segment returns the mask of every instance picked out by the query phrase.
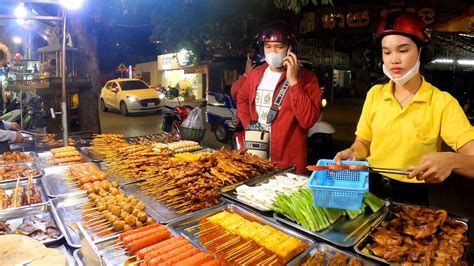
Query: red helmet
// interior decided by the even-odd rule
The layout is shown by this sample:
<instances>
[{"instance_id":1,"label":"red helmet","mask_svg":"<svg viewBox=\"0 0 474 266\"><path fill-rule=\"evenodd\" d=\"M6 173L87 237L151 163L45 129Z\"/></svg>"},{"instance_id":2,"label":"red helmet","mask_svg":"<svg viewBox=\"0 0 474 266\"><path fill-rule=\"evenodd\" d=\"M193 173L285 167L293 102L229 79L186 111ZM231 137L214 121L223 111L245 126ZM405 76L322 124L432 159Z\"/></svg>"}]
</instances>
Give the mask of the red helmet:
<instances>
[{"instance_id":1,"label":"red helmet","mask_svg":"<svg viewBox=\"0 0 474 266\"><path fill-rule=\"evenodd\" d=\"M414 38L423 44L429 43L430 38L427 32L427 26L421 18L415 14L410 12L392 12L387 18L382 20L377 26L375 33L374 38L375 43L380 43L381 39L385 36L393 34L398 34L403 35Z\"/></svg>"},{"instance_id":2,"label":"red helmet","mask_svg":"<svg viewBox=\"0 0 474 266\"><path fill-rule=\"evenodd\" d=\"M275 21L265 25L260 33L257 38L258 43L261 44L265 42L279 42L284 43L289 45L293 44L294 40L294 35L290 25L288 23L281 21Z\"/></svg>"}]
</instances>

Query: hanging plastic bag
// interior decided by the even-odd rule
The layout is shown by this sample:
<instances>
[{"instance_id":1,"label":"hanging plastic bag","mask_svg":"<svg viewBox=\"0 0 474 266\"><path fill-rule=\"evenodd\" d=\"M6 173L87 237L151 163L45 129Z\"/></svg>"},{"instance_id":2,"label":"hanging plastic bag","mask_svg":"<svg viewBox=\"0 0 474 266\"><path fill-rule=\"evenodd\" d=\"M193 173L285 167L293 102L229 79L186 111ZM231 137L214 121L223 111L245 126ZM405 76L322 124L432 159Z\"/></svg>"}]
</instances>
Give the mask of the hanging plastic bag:
<instances>
[{"instance_id":1,"label":"hanging plastic bag","mask_svg":"<svg viewBox=\"0 0 474 266\"><path fill-rule=\"evenodd\" d=\"M205 129L204 124L201 109L198 107L197 107L192 110L187 118L183 121L182 126L182 127L194 129Z\"/></svg>"}]
</instances>

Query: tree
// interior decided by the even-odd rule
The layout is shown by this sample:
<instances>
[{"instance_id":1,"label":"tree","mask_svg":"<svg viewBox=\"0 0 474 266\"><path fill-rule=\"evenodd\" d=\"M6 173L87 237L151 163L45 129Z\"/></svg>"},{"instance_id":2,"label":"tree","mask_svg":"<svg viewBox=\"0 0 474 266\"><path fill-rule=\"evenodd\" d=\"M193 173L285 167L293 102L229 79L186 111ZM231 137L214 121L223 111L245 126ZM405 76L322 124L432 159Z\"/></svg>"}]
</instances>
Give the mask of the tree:
<instances>
[{"instance_id":1,"label":"tree","mask_svg":"<svg viewBox=\"0 0 474 266\"><path fill-rule=\"evenodd\" d=\"M273 0L274 5L278 8L291 10L292 11L296 14L298 14L302 9L304 7L312 3L312 4L317 6L318 4L318 0ZM332 0L320 0L322 6L323 5L329 5L333 6L334 5Z\"/></svg>"}]
</instances>

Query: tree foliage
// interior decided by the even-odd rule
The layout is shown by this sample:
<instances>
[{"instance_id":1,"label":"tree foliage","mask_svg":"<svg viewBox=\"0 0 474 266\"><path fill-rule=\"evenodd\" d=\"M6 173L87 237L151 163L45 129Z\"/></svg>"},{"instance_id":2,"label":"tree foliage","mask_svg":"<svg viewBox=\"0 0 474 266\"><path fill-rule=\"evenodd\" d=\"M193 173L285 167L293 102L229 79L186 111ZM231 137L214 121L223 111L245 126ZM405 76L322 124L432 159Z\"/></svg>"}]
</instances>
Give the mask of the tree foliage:
<instances>
[{"instance_id":1,"label":"tree foliage","mask_svg":"<svg viewBox=\"0 0 474 266\"><path fill-rule=\"evenodd\" d=\"M291 10L292 11L296 14L300 13L303 7L308 6L306 5L312 4L317 6L318 4L318 0L273 0L274 5L278 8ZM320 4L323 5L329 5L333 6L333 1L331 0L320 0Z\"/></svg>"}]
</instances>

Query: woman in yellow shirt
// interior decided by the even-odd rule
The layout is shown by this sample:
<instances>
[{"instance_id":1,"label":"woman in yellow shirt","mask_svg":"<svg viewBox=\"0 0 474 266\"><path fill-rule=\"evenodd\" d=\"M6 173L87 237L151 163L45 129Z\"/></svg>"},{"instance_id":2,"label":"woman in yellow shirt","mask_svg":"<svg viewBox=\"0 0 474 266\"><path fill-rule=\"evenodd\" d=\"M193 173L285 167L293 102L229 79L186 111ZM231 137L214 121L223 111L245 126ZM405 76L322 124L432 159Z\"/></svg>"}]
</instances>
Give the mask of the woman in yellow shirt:
<instances>
[{"instance_id":1,"label":"woman in yellow shirt","mask_svg":"<svg viewBox=\"0 0 474 266\"><path fill-rule=\"evenodd\" d=\"M441 91L426 81L420 73L420 60L427 57L430 39L426 32L426 25L419 17L412 13L400 12L391 14L377 26L374 43L382 50L383 72L391 81L373 86L368 93L356 131L356 139L350 148L336 154L335 160L367 160L372 167L379 167L413 169L409 176L389 174L385 176L371 175L369 189L380 196L396 200L428 205L428 187L423 183L438 183L444 181L452 172L474 178L474 131L458 102L450 94ZM455 152L440 152L442 141L448 144Z\"/></svg>"}]
</instances>

